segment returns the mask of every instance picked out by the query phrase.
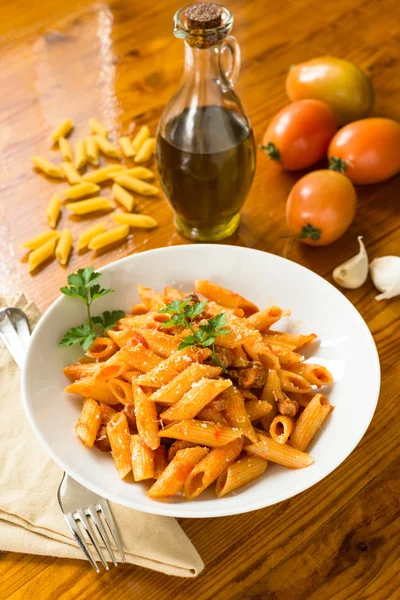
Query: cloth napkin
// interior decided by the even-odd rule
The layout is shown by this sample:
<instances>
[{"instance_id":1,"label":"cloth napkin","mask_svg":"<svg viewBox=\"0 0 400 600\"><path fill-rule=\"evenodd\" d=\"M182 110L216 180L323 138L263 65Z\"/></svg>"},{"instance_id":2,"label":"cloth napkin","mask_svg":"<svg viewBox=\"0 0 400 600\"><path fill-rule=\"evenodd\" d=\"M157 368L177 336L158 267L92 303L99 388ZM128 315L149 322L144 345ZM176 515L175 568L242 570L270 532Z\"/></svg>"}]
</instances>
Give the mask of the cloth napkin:
<instances>
[{"instance_id":1,"label":"cloth napkin","mask_svg":"<svg viewBox=\"0 0 400 600\"><path fill-rule=\"evenodd\" d=\"M25 416L20 397L20 372L14 360L0 340L0 550L81 559L85 557L72 537L59 507L56 494L63 475L62 471L48 456L33 433ZM168 574L183 577L194 577L204 568L204 564L190 541L174 518L151 515L110 503L111 509L119 531L128 562ZM0 306L18 306L28 315L32 330L40 316L37 307L20 294L17 298L0 297Z\"/></svg>"}]
</instances>

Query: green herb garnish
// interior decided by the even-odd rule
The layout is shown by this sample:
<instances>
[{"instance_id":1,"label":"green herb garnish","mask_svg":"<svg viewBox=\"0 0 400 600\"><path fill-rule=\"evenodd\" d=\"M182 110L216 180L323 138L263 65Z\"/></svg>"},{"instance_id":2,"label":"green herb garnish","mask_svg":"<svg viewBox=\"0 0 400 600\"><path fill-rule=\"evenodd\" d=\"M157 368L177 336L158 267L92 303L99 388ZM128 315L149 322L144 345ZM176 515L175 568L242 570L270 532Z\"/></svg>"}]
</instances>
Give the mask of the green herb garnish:
<instances>
[{"instance_id":1,"label":"green herb garnish","mask_svg":"<svg viewBox=\"0 0 400 600\"><path fill-rule=\"evenodd\" d=\"M177 299L158 311L160 313L167 313L171 315L171 318L163 323L162 328L173 326L182 326L186 327L191 331L192 335L186 336L177 349L182 350L191 346L196 346L205 348L210 347L212 352L211 356L215 364L222 368L225 373L226 370L217 359L215 347L215 340L217 336L229 334L229 330L224 328L227 322L227 315L223 312L210 319L205 323L200 325L197 330L193 327L193 322L195 318L201 315L207 305L207 301L196 302L192 296L182 301Z\"/></svg>"},{"instance_id":2,"label":"green herb garnish","mask_svg":"<svg viewBox=\"0 0 400 600\"><path fill-rule=\"evenodd\" d=\"M119 310L113 311L104 311L101 316L91 317L91 306L94 301L114 291L113 289L103 289L96 281L101 277L101 273L95 272L92 266L87 268L79 269L77 273L70 274L67 279L69 285L59 289L64 294L79 299L86 305L87 309L88 322L70 329L59 342L59 346L71 346L77 343L81 345L82 349L86 352L98 334L111 328L125 315L124 311ZM94 330L97 326L99 333Z\"/></svg>"}]
</instances>

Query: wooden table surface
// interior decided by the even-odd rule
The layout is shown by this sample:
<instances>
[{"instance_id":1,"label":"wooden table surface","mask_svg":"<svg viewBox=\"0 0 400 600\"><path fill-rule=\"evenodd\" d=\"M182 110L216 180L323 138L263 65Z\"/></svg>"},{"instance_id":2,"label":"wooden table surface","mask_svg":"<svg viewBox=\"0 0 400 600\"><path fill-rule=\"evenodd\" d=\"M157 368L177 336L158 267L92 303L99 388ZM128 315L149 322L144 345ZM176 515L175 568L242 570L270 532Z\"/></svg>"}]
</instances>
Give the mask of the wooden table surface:
<instances>
[{"instance_id":1,"label":"wooden table surface","mask_svg":"<svg viewBox=\"0 0 400 600\"><path fill-rule=\"evenodd\" d=\"M121 566L99 576L85 562L7 553L0 554L0 598L14 600L102 599L189 600L223 599L264 600L384 600L400 598L400 529L396 520L400 512L399 341L399 299L377 303L370 279L359 289L345 293L365 319L377 343L382 367L382 390L376 414L363 440L347 460L326 479L300 495L275 506L249 514L209 520L186 520L181 523L205 562L206 568L196 580L175 578L131 566ZM40 2L3 0L0 24L0 150L1 154L0 239L0 293L24 290L43 310L54 300L69 271L88 264L98 267L128 254L166 245L187 243L173 229L170 209L164 199L140 201L138 209L156 217L160 225L157 230L135 233L131 241L97 257L74 254L66 270L54 262L32 277L28 274L18 242L45 229L44 208L57 185L32 172L29 159L32 154L51 156L47 137L60 118L73 118L76 125L73 141L87 132L87 118L96 115L116 137L132 130L133 124L148 123L154 131L164 105L176 88L182 68L183 44L172 36L172 15L183 4L174 0L123 0L96 2L89 0L44 0ZM288 102L284 89L285 75L290 64L327 53L352 60L370 74L376 91L374 114L400 119L400 5L397 0L283 0L279 2L231 0L227 3L235 16L234 33L242 47L242 70L236 88L253 124L258 142L269 119ZM284 255L332 281L332 269L357 251L357 235L363 235L370 258L399 253L399 176L382 184L358 189L358 215L347 234L332 246L316 249L297 244L292 250L281 236L287 233L284 216L286 194L300 175L284 173L260 154L254 184L242 214L240 230L229 242ZM75 235L89 223L72 221L64 215L59 227L70 224Z\"/></svg>"}]
</instances>

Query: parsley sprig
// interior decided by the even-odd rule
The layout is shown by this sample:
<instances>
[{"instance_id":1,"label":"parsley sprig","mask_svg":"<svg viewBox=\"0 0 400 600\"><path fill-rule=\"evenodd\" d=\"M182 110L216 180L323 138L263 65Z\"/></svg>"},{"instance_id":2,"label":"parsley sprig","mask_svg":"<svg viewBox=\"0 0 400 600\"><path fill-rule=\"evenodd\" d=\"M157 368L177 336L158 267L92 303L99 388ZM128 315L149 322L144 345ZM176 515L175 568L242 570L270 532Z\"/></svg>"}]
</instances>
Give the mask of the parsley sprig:
<instances>
[{"instance_id":1,"label":"parsley sprig","mask_svg":"<svg viewBox=\"0 0 400 600\"><path fill-rule=\"evenodd\" d=\"M77 343L81 345L82 349L86 352L95 339L96 335L113 327L119 319L125 315L124 311L119 310L113 311L104 311L101 316L91 317L91 306L94 301L114 291L113 289L104 289L96 282L101 277L101 273L95 272L92 266L87 268L79 269L77 273L70 274L67 279L69 285L59 289L64 294L81 300L86 306L87 310L88 322L72 328L64 334L63 338L59 341L59 346L71 346ZM96 333L95 327L98 328Z\"/></svg>"},{"instance_id":2,"label":"parsley sprig","mask_svg":"<svg viewBox=\"0 0 400 600\"><path fill-rule=\"evenodd\" d=\"M191 346L210 347L212 352L211 356L214 362L225 371L226 370L217 359L215 347L215 341L217 336L229 334L230 330L223 328L227 323L227 315L223 312L208 320L195 329L193 322L195 318L201 315L207 305L207 301L198 302L191 296L184 300L176 300L159 310L160 313L168 313L172 317L163 323L162 328L173 326L182 326L186 327L191 331L191 335L186 336L177 349L182 350Z\"/></svg>"}]
</instances>

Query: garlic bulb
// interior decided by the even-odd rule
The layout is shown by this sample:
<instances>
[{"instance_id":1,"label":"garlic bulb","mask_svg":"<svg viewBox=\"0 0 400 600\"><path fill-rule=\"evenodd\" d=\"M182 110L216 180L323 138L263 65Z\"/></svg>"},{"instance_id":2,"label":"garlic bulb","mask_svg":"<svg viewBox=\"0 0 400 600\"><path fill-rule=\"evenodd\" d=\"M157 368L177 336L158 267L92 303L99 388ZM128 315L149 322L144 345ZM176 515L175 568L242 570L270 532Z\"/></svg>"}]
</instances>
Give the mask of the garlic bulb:
<instances>
[{"instance_id":1,"label":"garlic bulb","mask_svg":"<svg viewBox=\"0 0 400 600\"><path fill-rule=\"evenodd\" d=\"M360 248L358 254L352 257L334 269L333 274L333 278L336 283L341 286L348 289L355 289L361 286L366 280L368 276L368 258L366 250L362 240L362 236L358 236L358 240Z\"/></svg>"},{"instance_id":2,"label":"garlic bulb","mask_svg":"<svg viewBox=\"0 0 400 600\"><path fill-rule=\"evenodd\" d=\"M386 256L374 259L370 264L369 268L371 277L374 285L381 293L374 298L377 300L390 299L400 294L400 256Z\"/></svg>"}]
</instances>

